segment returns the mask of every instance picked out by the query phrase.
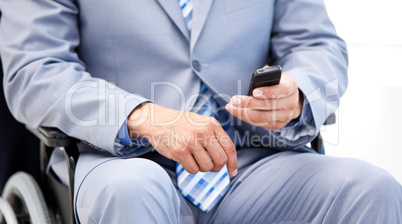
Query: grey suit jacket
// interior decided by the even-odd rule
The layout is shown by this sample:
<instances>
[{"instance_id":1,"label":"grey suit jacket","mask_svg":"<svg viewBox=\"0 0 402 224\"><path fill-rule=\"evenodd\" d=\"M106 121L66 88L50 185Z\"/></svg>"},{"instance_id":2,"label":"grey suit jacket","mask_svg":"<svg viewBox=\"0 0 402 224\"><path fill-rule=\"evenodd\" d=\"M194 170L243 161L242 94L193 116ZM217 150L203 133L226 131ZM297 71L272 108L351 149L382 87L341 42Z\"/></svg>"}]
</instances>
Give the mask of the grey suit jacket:
<instances>
[{"instance_id":1,"label":"grey suit jacket","mask_svg":"<svg viewBox=\"0 0 402 224\"><path fill-rule=\"evenodd\" d=\"M57 127L69 135L81 139L115 155L114 142L119 129L130 112L139 104L151 100L160 105L180 110L187 110L192 106L189 102L199 92L200 79L214 92L220 96L216 99L220 105L226 104L232 95L246 94L252 70L264 66L270 56L272 63L281 65L284 71L296 80L300 89L306 96L313 114L316 128L320 127L328 115L337 109L340 96L344 93L347 83L347 58L345 44L337 35L328 17L322 0L194 0L193 26L191 36L187 30L177 0L17 0L0 2L2 14L0 26L0 51L5 73L4 88L8 104L15 117L20 121L34 127L41 126ZM267 129L253 127L242 121L238 129L249 130L259 135L272 135ZM289 141L287 146L291 148L306 144L312 138L302 138L297 141Z\"/></svg>"}]
</instances>

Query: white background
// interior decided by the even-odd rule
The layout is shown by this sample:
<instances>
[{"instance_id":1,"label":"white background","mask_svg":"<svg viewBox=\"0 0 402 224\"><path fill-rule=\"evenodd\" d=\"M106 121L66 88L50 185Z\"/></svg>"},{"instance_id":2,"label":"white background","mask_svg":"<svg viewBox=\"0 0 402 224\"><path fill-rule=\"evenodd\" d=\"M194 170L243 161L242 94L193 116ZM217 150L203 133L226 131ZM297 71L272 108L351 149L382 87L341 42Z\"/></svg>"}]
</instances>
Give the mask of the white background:
<instances>
[{"instance_id":1,"label":"white background","mask_svg":"<svg viewBox=\"0 0 402 224\"><path fill-rule=\"evenodd\" d=\"M402 184L402 12L402 0L324 0L326 4L329 15L339 34L347 43L349 54L349 88L341 100L339 109L337 113L337 124L325 127L322 131L325 141L326 154L335 156L360 158L378 166L390 172L398 181Z\"/></svg>"}]
</instances>

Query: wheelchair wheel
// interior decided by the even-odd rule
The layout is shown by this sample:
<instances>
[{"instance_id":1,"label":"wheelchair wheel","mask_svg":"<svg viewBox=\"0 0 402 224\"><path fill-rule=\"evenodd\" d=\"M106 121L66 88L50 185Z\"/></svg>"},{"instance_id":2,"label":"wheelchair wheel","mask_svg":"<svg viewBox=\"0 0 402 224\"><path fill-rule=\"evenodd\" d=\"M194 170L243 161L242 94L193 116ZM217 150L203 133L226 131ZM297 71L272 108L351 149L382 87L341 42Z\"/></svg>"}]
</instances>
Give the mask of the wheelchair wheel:
<instances>
[{"instance_id":1,"label":"wheelchair wheel","mask_svg":"<svg viewBox=\"0 0 402 224\"><path fill-rule=\"evenodd\" d=\"M2 196L4 199L8 201L17 217L18 223L23 224L51 224L49 213L43 196L39 187L34 179L29 175L23 172L18 172L11 177L7 182L4 188Z\"/></svg>"},{"instance_id":2,"label":"wheelchair wheel","mask_svg":"<svg viewBox=\"0 0 402 224\"><path fill-rule=\"evenodd\" d=\"M13 210L7 201L0 197L0 224L5 224L3 223L10 224L18 224L18 223Z\"/></svg>"}]
</instances>

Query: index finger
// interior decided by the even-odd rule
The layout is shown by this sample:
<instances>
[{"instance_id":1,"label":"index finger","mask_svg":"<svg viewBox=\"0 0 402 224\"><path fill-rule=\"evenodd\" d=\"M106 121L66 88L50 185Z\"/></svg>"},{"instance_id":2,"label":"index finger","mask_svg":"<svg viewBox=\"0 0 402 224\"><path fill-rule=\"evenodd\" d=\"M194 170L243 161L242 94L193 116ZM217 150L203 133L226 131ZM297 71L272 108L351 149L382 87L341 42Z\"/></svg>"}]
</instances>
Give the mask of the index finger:
<instances>
[{"instance_id":1,"label":"index finger","mask_svg":"<svg viewBox=\"0 0 402 224\"><path fill-rule=\"evenodd\" d=\"M219 143L225 152L227 156L227 165L228 171L231 176L236 176L238 172L238 166L236 149L231 139L230 138L220 125L214 129L214 133Z\"/></svg>"}]
</instances>

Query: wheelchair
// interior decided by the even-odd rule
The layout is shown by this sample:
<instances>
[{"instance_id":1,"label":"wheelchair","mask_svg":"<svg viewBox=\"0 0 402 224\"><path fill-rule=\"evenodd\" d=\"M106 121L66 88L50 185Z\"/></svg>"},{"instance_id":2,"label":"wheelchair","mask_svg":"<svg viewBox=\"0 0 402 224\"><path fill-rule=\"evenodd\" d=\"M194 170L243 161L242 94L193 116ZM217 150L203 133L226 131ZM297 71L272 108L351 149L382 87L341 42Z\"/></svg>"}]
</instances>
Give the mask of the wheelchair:
<instances>
[{"instance_id":1,"label":"wheelchair","mask_svg":"<svg viewBox=\"0 0 402 224\"><path fill-rule=\"evenodd\" d=\"M0 196L0 223L14 224L18 223L27 224L49 224L53 223L62 224L75 224L74 205L73 201L74 195L74 174L76 162L79 154L77 144L79 140L68 136L56 128L41 127L37 129L26 127L40 139L40 157L42 178L39 184L29 175L23 172L19 172L13 175L7 182L2 194L2 199ZM68 172L69 182L68 186L65 186L52 170L46 172L47 167L51 154L56 147L63 151ZM311 142L311 147L320 154L324 154L324 149L323 140L320 134ZM336 119L335 114L331 114L323 125L335 124Z\"/></svg>"},{"instance_id":2,"label":"wheelchair","mask_svg":"<svg viewBox=\"0 0 402 224\"><path fill-rule=\"evenodd\" d=\"M28 127L27 128L40 139L40 167L42 176L39 184L29 175L23 172L18 172L9 178L4 188L0 202L0 223L15 224L49 224L53 223L62 224L75 224L73 204L74 188L74 175L75 167L79 152L76 144L79 140L70 137L55 128L42 127L35 129ZM52 170L47 173L47 167L51 154L56 147L63 151L68 173L69 180L68 186L65 186Z\"/></svg>"}]
</instances>

